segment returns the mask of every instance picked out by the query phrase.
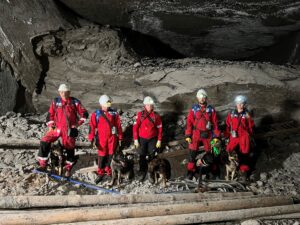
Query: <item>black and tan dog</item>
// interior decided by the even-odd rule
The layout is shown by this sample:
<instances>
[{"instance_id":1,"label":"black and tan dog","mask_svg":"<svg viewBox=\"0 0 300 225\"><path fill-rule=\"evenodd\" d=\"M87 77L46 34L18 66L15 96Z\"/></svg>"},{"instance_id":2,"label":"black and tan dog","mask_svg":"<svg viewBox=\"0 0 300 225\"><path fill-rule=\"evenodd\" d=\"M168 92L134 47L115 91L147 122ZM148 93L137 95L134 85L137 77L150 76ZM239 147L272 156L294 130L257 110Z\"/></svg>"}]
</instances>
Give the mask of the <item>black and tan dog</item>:
<instances>
[{"instance_id":1,"label":"black and tan dog","mask_svg":"<svg viewBox=\"0 0 300 225\"><path fill-rule=\"evenodd\" d=\"M148 177L150 182L153 183L157 184L161 181L163 185L163 187L166 187L166 183L169 178L170 180L171 174L171 167L169 162L167 159L163 159L156 157L155 156L148 164Z\"/></svg>"},{"instance_id":2,"label":"black and tan dog","mask_svg":"<svg viewBox=\"0 0 300 225\"><path fill-rule=\"evenodd\" d=\"M228 153L227 159L225 165L226 173L225 180L234 180L239 164L238 160L238 156L236 152L234 151L230 153Z\"/></svg>"},{"instance_id":3,"label":"black and tan dog","mask_svg":"<svg viewBox=\"0 0 300 225\"><path fill-rule=\"evenodd\" d=\"M118 187L121 183L122 178L128 181L133 178L134 172L133 173L134 165L133 155L129 154L125 155L121 152L123 151L119 151L115 153L112 159L111 164L112 176L111 181L108 185L113 186L115 182L116 179L117 181L117 182Z\"/></svg>"},{"instance_id":4,"label":"black and tan dog","mask_svg":"<svg viewBox=\"0 0 300 225\"><path fill-rule=\"evenodd\" d=\"M196 174L198 175L198 179L199 183L202 181L202 176L205 175L208 177L210 172L211 172L211 167L214 162L214 156L211 152L207 152L203 154L199 154L196 158Z\"/></svg>"},{"instance_id":5,"label":"black and tan dog","mask_svg":"<svg viewBox=\"0 0 300 225\"><path fill-rule=\"evenodd\" d=\"M63 168L65 163L66 158L63 151L64 151L63 146L58 142L59 143L52 144L50 154L50 159L51 173L56 174L60 176L62 176L63 172Z\"/></svg>"}]
</instances>

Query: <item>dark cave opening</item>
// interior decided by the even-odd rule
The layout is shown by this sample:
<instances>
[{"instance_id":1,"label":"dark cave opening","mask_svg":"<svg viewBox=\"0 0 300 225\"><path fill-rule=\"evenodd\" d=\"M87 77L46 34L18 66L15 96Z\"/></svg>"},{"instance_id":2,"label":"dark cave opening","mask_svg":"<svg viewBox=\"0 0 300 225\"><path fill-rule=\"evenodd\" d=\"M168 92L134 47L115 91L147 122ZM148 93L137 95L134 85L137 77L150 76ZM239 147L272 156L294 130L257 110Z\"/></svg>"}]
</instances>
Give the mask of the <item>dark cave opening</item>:
<instances>
[{"instance_id":1,"label":"dark cave opening","mask_svg":"<svg viewBox=\"0 0 300 225\"><path fill-rule=\"evenodd\" d=\"M173 49L169 45L164 43L158 39L152 36L148 35L126 28L121 28L121 31L125 38L128 43L139 56L144 57L159 57L171 59L176 59L185 58L185 56Z\"/></svg>"},{"instance_id":2,"label":"dark cave opening","mask_svg":"<svg viewBox=\"0 0 300 225\"><path fill-rule=\"evenodd\" d=\"M264 62L268 62L279 65L289 64L292 65L299 65L300 63L300 31L295 31L283 36L279 37L272 46L270 46L260 49L258 53L250 57L248 57L241 60Z\"/></svg>"}]
</instances>

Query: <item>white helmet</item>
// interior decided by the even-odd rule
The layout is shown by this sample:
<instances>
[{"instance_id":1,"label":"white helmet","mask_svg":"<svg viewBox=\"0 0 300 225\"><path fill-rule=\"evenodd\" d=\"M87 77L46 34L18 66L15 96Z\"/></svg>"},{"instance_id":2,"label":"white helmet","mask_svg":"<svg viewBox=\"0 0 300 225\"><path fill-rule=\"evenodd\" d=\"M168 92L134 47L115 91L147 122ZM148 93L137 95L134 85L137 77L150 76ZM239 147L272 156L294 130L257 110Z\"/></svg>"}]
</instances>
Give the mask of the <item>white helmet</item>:
<instances>
[{"instance_id":1,"label":"white helmet","mask_svg":"<svg viewBox=\"0 0 300 225\"><path fill-rule=\"evenodd\" d=\"M154 101L153 98L149 97L151 96L146 96L144 99L143 104L146 105L151 104L149 105L154 105Z\"/></svg>"},{"instance_id":2,"label":"white helmet","mask_svg":"<svg viewBox=\"0 0 300 225\"><path fill-rule=\"evenodd\" d=\"M65 92L70 91L70 86L65 84L60 84L59 88L58 89L59 92Z\"/></svg>"},{"instance_id":3,"label":"white helmet","mask_svg":"<svg viewBox=\"0 0 300 225\"><path fill-rule=\"evenodd\" d=\"M106 95L101 95L103 96L100 96L99 100L99 104L102 106L106 107L110 107L111 105L112 100L111 99L110 97Z\"/></svg>"},{"instance_id":4,"label":"white helmet","mask_svg":"<svg viewBox=\"0 0 300 225\"><path fill-rule=\"evenodd\" d=\"M199 98L204 98L202 97L207 98L207 92L203 89L199 89L201 90L198 90L196 97Z\"/></svg>"},{"instance_id":5,"label":"white helmet","mask_svg":"<svg viewBox=\"0 0 300 225\"><path fill-rule=\"evenodd\" d=\"M239 103L246 104L247 102L247 98L246 97L242 95L237 95L239 96L236 96L234 101L236 105L237 104Z\"/></svg>"}]
</instances>

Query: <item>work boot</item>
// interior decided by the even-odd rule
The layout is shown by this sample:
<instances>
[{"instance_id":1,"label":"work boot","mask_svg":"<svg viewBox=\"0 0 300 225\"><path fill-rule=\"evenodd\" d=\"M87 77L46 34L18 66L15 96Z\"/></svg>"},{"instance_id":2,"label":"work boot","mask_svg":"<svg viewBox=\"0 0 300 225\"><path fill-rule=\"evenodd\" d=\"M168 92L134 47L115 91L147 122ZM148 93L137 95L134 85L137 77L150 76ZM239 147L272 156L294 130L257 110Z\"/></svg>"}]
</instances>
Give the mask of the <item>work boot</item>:
<instances>
[{"instance_id":1,"label":"work boot","mask_svg":"<svg viewBox=\"0 0 300 225\"><path fill-rule=\"evenodd\" d=\"M104 170L106 174L106 175L110 177L112 173L112 171L110 167L106 166Z\"/></svg>"},{"instance_id":2,"label":"work boot","mask_svg":"<svg viewBox=\"0 0 300 225\"><path fill-rule=\"evenodd\" d=\"M68 178L71 176L71 171L70 170L66 170L65 173L65 177Z\"/></svg>"},{"instance_id":3,"label":"work boot","mask_svg":"<svg viewBox=\"0 0 300 225\"><path fill-rule=\"evenodd\" d=\"M68 178L71 176L71 170L73 166L73 163L69 162L66 162L65 169L65 177Z\"/></svg>"},{"instance_id":4,"label":"work boot","mask_svg":"<svg viewBox=\"0 0 300 225\"><path fill-rule=\"evenodd\" d=\"M47 167L42 166L38 165L38 167L37 165L35 169L42 172L47 172Z\"/></svg>"},{"instance_id":5,"label":"work boot","mask_svg":"<svg viewBox=\"0 0 300 225\"><path fill-rule=\"evenodd\" d=\"M42 171L43 171L43 172L47 170L47 160L43 160L39 159L38 166L36 168L37 170Z\"/></svg>"}]
</instances>

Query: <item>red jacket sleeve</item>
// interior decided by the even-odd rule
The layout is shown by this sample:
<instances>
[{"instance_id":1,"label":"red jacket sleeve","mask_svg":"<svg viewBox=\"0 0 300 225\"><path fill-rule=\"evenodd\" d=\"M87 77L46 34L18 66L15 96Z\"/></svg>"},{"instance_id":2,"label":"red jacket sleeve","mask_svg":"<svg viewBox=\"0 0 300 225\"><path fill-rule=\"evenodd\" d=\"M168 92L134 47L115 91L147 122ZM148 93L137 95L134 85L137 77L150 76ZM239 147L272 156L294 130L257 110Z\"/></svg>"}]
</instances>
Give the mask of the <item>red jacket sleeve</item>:
<instances>
[{"instance_id":1,"label":"red jacket sleeve","mask_svg":"<svg viewBox=\"0 0 300 225\"><path fill-rule=\"evenodd\" d=\"M116 117L116 124L118 136L119 140L123 140L123 134L122 129L121 122L119 114L117 114Z\"/></svg>"},{"instance_id":2,"label":"red jacket sleeve","mask_svg":"<svg viewBox=\"0 0 300 225\"><path fill-rule=\"evenodd\" d=\"M89 130L88 139L89 141L93 141L95 134L97 126L96 121L96 114L94 113L92 113L89 124Z\"/></svg>"},{"instance_id":3,"label":"red jacket sleeve","mask_svg":"<svg viewBox=\"0 0 300 225\"><path fill-rule=\"evenodd\" d=\"M162 130L163 132L162 121L160 115L156 114L156 118L157 117L155 121L156 123L156 127L158 131L158 140L161 141L162 139L162 132L163 134Z\"/></svg>"},{"instance_id":4,"label":"red jacket sleeve","mask_svg":"<svg viewBox=\"0 0 300 225\"><path fill-rule=\"evenodd\" d=\"M138 112L136 116L136 120L133 125L133 134L134 140L137 140L139 136L139 128L141 124L141 112Z\"/></svg>"},{"instance_id":5,"label":"red jacket sleeve","mask_svg":"<svg viewBox=\"0 0 300 225\"><path fill-rule=\"evenodd\" d=\"M188 136L192 136L192 134L194 123L194 114L193 110L190 110L189 114L188 114L186 126L185 135Z\"/></svg>"},{"instance_id":6,"label":"red jacket sleeve","mask_svg":"<svg viewBox=\"0 0 300 225\"><path fill-rule=\"evenodd\" d=\"M78 124L79 126L85 122L88 117L88 112L83 106L79 100L77 105L76 103L76 108L78 113L80 117L80 118L78 122Z\"/></svg>"},{"instance_id":7,"label":"red jacket sleeve","mask_svg":"<svg viewBox=\"0 0 300 225\"><path fill-rule=\"evenodd\" d=\"M218 127L218 122L217 115L215 110L213 110L211 117L212 121L214 134L218 137L220 136L220 131Z\"/></svg>"}]
</instances>

